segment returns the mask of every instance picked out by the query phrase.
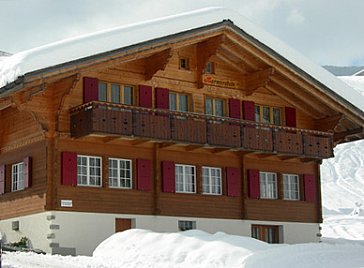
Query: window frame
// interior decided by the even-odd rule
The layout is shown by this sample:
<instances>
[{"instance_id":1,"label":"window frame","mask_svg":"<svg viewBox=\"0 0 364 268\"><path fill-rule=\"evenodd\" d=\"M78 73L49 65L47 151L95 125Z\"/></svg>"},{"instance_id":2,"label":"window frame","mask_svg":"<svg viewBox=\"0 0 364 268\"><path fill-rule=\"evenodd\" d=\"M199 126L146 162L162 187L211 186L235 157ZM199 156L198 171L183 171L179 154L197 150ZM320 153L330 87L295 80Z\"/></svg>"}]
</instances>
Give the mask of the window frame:
<instances>
[{"instance_id":1,"label":"window frame","mask_svg":"<svg viewBox=\"0 0 364 268\"><path fill-rule=\"evenodd\" d=\"M178 230L181 232L191 230L195 230L196 228L196 221L184 220L178 220ZM191 226L186 226L189 225Z\"/></svg>"},{"instance_id":2,"label":"window frame","mask_svg":"<svg viewBox=\"0 0 364 268\"><path fill-rule=\"evenodd\" d=\"M190 65L189 58L187 57L179 57L179 69L182 70L190 70Z\"/></svg>"},{"instance_id":3,"label":"window frame","mask_svg":"<svg viewBox=\"0 0 364 268\"><path fill-rule=\"evenodd\" d=\"M278 178L277 173L273 172L269 172L261 171L259 172L260 192L260 197L261 199L274 200L278 199ZM273 194L271 197L272 192L270 192L270 188L267 175L274 175L274 181L273 190ZM264 183L262 181L262 175L264 174L265 179ZM264 185L264 190L266 191L263 191L263 185ZM264 192L264 196L263 194Z\"/></svg>"},{"instance_id":4,"label":"window frame","mask_svg":"<svg viewBox=\"0 0 364 268\"><path fill-rule=\"evenodd\" d=\"M195 165L181 164L175 164L175 191L176 193L180 193L195 194L196 192L196 186L197 182L196 173L196 167ZM187 183L186 180L186 173L185 168L188 168L186 167L193 168L193 174L192 180L193 190L191 191L187 191L186 188ZM178 167L182 167L182 182L183 190L178 190L177 187L178 183L177 182L178 177L177 170Z\"/></svg>"},{"instance_id":5,"label":"window frame","mask_svg":"<svg viewBox=\"0 0 364 268\"><path fill-rule=\"evenodd\" d=\"M203 165L201 169L202 183L202 194L209 195L218 195L216 196L222 195L222 168L218 167L204 166ZM213 185L212 181L213 181L212 175L211 171L212 169L219 170L220 174L219 181L219 185ZM204 185L206 185L204 182L204 177L205 177L204 173L204 169L208 169L209 170L208 179L208 183L207 185L209 189L208 192L204 191ZM214 192L213 189L215 189L216 191L216 187L219 187L220 191L218 192Z\"/></svg>"},{"instance_id":6,"label":"window frame","mask_svg":"<svg viewBox=\"0 0 364 268\"><path fill-rule=\"evenodd\" d=\"M11 191L14 192L21 191L25 189L24 180L24 161L13 164L12 163L11 174L11 182L12 180L11 187ZM22 187L19 187L20 183L21 181L22 183ZM19 172L19 167L21 167L21 172ZM14 172L14 169L17 169L17 172ZM13 186L16 185L16 187Z\"/></svg>"},{"instance_id":7,"label":"window frame","mask_svg":"<svg viewBox=\"0 0 364 268\"><path fill-rule=\"evenodd\" d=\"M109 183L108 186L109 188L118 189L133 189L133 162L131 159L127 159L110 157L111 158L108 158L108 182ZM110 181L112 179L110 170L111 168L110 164L110 160L113 161L117 161L117 186L111 186ZM122 161L129 162L130 171L129 169L130 174L130 178L121 178L120 175L120 169L121 171L120 165L121 167L120 162ZM130 182L130 187L125 187L121 186L121 181L124 180L129 180Z\"/></svg>"},{"instance_id":8,"label":"window frame","mask_svg":"<svg viewBox=\"0 0 364 268\"><path fill-rule=\"evenodd\" d=\"M207 74L215 74L215 63L211 61L208 61L206 64L205 68L204 69L204 73Z\"/></svg>"},{"instance_id":9,"label":"window frame","mask_svg":"<svg viewBox=\"0 0 364 268\"><path fill-rule=\"evenodd\" d=\"M221 98L209 96L205 96L204 107L204 109L205 115L221 117L225 117L226 115L226 100ZM217 101L221 101L222 103L222 115L217 115L216 112L216 103ZM212 102L212 114L208 114L207 112L206 105L208 99L210 99Z\"/></svg>"},{"instance_id":10,"label":"window frame","mask_svg":"<svg viewBox=\"0 0 364 268\"><path fill-rule=\"evenodd\" d=\"M284 110L283 108L278 106L274 106L259 104L255 103L254 110L254 114L255 122L263 124L267 124L277 126L283 126L284 118ZM269 123L265 123L264 120L264 108L269 108ZM274 111L277 110L279 110L280 114L279 120L280 120L279 124L275 124L274 119L275 119L274 115ZM257 121L257 107L259 110L259 121Z\"/></svg>"},{"instance_id":11,"label":"window frame","mask_svg":"<svg viewBox=\"0 0 364 268\"><path fill-rule=\"evenodd\" d=\"M190 97L191 99L190 95L191 94L179 92L173 91L169 91L169 109L170 111L179 112L190 112L190 104L191 102ZM187 110L185 111L181 111L180 108L180 101L181 103L180 97L183 97L181 96L186 96L187 100ZM171 95L175 94L175 108L177 109L173 110L171 108Z\"/></svg>"},{"instance_id":12,"label":"window frame","mask_svg":"<svg viewBox=\"0 0 364 268\"><path fill-rule=\"evenodd\" d=\"M98 83L99 90L98 101L102 102L106 102L114 104L129 105L131 106L135 105L136 95L136 87L135 85L112 82L108 82L101 79ZM112 95L113 87L114 85L119 87L119 102L116 102L112 100L113 93ZM100 84L105 84L106 86L106 101L104 100L100 100ZM131 88L131 103L126 103L125 98L126 97L125 90L127 87Z\"/></svg>"},{"instance_id":13,"label":"window frame","mask_svg":"<svg viewBox=\"0 0 364 268\"><path fill-rule=\"evenodd\" d=\"M271 244L275 244L280 243L280 236L281 226L277 225L268 225L252 224L251 227L251 237L257 239ZM272 241L268 241L264 238L266 237L265 235L267 230L272 230L273 232L273 239Z\"/></svg>"},{"instance_id":14,"label":"window frame","mask_svg":"<svg viewBox=\"0 0 364 268\"><path fill-rule=\"evenodd\" d=\"M102 171L103 167L102 162L102 157L97 156L83 155L77 155L77 186L90 187L94 187L101 188L103 183L102 182ZM95 184L95 185L90 184L90 170L91 168L90 163L90 159L92 158L101 160L100 161L100 167L99 165L100 172L100 176L99 174L100 180L100 185ZM87 184L83 184L79 183L79 166L78 161L79 157L83 157L87 159L86 168L86 174Z\"/></svg>"},{"instance_id":15,"label":"window frame","mask_svg":"<svg viewBox=\"0 0 364 268\"><path fill-rule=\"evenodd\" d=\"M284 173L283 175L282 173L283 192L283 199L286 200L295 201L299 201L301 197L300 196L300 176L297 174L288 174ZM292 183L290 179L292 178L296 178L296 183L297 187L296 191L293 192L291 187L290 187ZM297 193L297 195L296 197L292 197L293 193ZM286 183L285 178L288 178L288 184ZM288 193L288 197L286 197L286 193Z\"/></svg>"}]
</instances>

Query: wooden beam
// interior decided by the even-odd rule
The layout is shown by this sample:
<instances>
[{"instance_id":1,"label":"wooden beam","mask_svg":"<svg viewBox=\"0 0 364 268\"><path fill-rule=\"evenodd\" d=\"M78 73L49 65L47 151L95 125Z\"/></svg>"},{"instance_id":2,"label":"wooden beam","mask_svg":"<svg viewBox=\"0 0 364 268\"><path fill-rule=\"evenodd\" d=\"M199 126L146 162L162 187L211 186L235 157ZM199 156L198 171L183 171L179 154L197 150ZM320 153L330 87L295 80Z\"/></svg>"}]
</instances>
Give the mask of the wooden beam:
<instances>
[{"instance_id":1,"label":"wooden beam","mask_svg":"<svg viewBox=\"0 0 364 268\"><path fill-rule=\"evenodd\" d=\"M187 147L186 145L185 151L188 152L189 152L202 148L202 146L198 145L188 145Z\"/></svg>"},{"instance_id":2,"label":"wooden beam","mask_svg":"<svg viewBox=\"0 0 364 268\"><path fill-rule=\"evenodd\" d=\"M146 139L136 139L136 140L131 142L131 145L135 146L140 145L146 143L147 143L150 141Z\"/></svg>"},{"instance_id":3,"label":"wooden beam","mask_svg":"<svg viewBox=\"0 0 364 268\"><path fill-rule=\"evenodd\" d=\"M197 77L197 87L202 89L203 85L202 78L203 72L211 56L216 55L217 51L225 39L225 35L220 35L208 39L202 42L199 42L196 47L197 69L196 73Z\"/></svg>"},{"instance_id":4,"label":"wooden beam","mask_svg":"<svg viewBox=\"0 0 364 268\"><path fill-rule=\"evenodd\" d=\"M222 51L219 51L216 55L219 59L223 61L232 67L239 72L243 74L246 74L246 71L243 66L235 62L230 59L225 55L220 52Z\"/></svg>"},{"instance_id":5,"label":"wooden beam","mask_svg":"<svg viewBox=\"0 0 364 268\"><path fill-rule=\"evenodd\" d=\"M334 131L340 122L342 120L343 116L342 114L335 114L337 115L330 116L320 119L316 119L315 122L315 129L326 132L329 131Z\"/></svg>"},{"instance_id":6,"label":"wooden beam","mask_svg":"<svg viewBox=\"0 0 364 268\"><path fill-rule=\"evenodd\" d=\"M352 136L363 132L363 127L358 127L360 128L353 129L343 132L335 133L333 139L334 137L334 141L336 141L344 139L350 136Z\"/></svg>"},{"instance_id":7,"label":"wooden beam","mask_svg":"<svg viewBox=\"0 0 364 268\"><path fill-rule=\"evenodd\" d=\"M162 149L170 147L175 145L177 143L171 142L164 142L159 144L159 149Z\"/></svg>"},{"instance_id":8,"label":"wooden beam","mask_svg":"<svg viewBox=\"0 0 364 268\"><path fill-rule=\"evenodd\" d=\"M212 150L212 153L215 154L221 153L229 150L229 148L216 148Z\"/></svg>"},{"instance_id":9,"label":"wooden beam","mask_svg":"<svg viewBox=\"0 0 364 268\"><path fill-rule=\"evenodd\" d=\"M260 68L261 66L260 62L259 64L259 59L255 57L248 53L240 47L239 50L234 44L230 44L229 40L228 39L226 43L222 45L222 49L229 51L229 53L230 53L240 61L242 61L246 66L252 70L256 70Z\"/></svg>"},{"instance_id":10,"label":"wooden beam","mask_svg":"<svg viewBox=\"0 0 364 268\"><path fill-rule=\"evenodd\" d=\"M0 100L0 111L13 106L14 104L11 98L10 97L6 97L1 99Z\"/></svg>"},{"instance_id":11,"label":"wooden beam","mask_svg":"<svg viewBox=\"0 0 364 268\"><path fill-rule=\"evenodd\" d=\"M253 94L255 90L261 87L265 87L271 78L275 71L272 67L266 69L255 72L251 74L247 74L245 77L245 87L246 95L248 96Z\"/></svg>"},{"instance_id":12,"label":"wooden beam","mask_svg":"<svg viewBox=\"0 0 364 268\"><path fill-rule=\"evenodd\" d=\"M308 105L301 100L297 98L297 96L289 92L280 86L272 82L270 82L265 88L272 92L278 96L291 105L299 109L303 112L317 119L321 117L321 113L317 111L314 107Z\"/></svg>"},{"instance_id":13,"label":"wooden beam","mask_svg":"<svg viewBox=\"0 0 364 268\"><path fill-rule=\"evenodd\" d=\"M151 79L157 71L162 70L164 70L169 60L172 55L172 51L170 48L163 50L145 58L145 80L147 81Z\"/></svg>"}]
</instances>

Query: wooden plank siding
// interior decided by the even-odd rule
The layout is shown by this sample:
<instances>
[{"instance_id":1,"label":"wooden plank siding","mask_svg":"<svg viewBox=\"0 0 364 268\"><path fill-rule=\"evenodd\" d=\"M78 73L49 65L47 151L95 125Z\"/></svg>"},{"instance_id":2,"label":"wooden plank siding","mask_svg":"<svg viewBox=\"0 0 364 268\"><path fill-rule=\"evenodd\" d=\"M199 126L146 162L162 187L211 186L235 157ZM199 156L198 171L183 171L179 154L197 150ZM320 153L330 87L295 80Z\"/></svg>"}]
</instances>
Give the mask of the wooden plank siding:
<instances>
[{"instance_id":1,"label":"wooden plank siding","mask_svg":"<svg viewBox=\"0 0 364 268\"><path fill-rule=\"evenodd\" d=\"M27 215L38 212L41 212L45 210L46 198L46 184L47 180L46 169L47 168L46 161L46 145L44 141L41 141L10 152L4 153L0 155L0 163L6 165L5 195L0 195L0 219L4 219L22 215ZM12 164L20 162L27 156L32 158L32 185L27 189L15 192L11 192L11 182L12 184L11 172Z\"/></svg>"}]
</instances>

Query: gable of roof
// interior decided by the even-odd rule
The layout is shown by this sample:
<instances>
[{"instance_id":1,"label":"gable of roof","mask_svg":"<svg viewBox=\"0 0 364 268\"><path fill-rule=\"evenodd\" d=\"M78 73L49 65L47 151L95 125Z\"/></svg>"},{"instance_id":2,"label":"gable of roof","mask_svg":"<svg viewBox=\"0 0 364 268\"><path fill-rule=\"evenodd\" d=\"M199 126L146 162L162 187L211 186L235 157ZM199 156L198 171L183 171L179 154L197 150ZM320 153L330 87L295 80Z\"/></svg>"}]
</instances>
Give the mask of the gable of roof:
<instances>
[{"instance_id":1,"label":"gable of roof","mask_svg":"<svg viewBox=\"0 0 364 268\"><path fill-rule=\"evenodd\" d=\"M277 58L289 65L311 81L324 88L327 94L344 102L364 115L364 102L360 94L328 72L279 40L259 28L239 14L223 8L208 8L200 10L119 27L57 42L18 53L0 62L0 93L10 89L22 81L22 76L37 72L43 72L50 68L73 64L78 61L84 61L91 57L101 57L138 45L155 42L176 35L181 35L186 32L207 30L218 27L224 24L229 26L251 40L262 46Z\"/></svg>"}]
</instances>

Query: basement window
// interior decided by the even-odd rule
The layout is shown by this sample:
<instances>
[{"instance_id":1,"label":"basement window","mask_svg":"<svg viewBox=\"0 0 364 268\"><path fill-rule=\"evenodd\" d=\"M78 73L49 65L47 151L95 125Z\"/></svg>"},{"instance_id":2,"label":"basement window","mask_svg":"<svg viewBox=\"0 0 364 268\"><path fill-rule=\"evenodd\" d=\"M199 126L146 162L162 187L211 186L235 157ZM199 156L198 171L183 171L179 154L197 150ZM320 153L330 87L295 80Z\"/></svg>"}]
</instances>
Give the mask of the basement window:
<instances>
[{"instance_id":1,"label":"basement window","mask_svg":"<svg viewBox=\"0 0 364 268\"><path fill-rule=\"evenodd\" d=\"M188 221L180 220L182 221L178 221L178 227L179 231L184 231L196 229L196 222L194 221Z\"/></svg>"}]
</instances>

